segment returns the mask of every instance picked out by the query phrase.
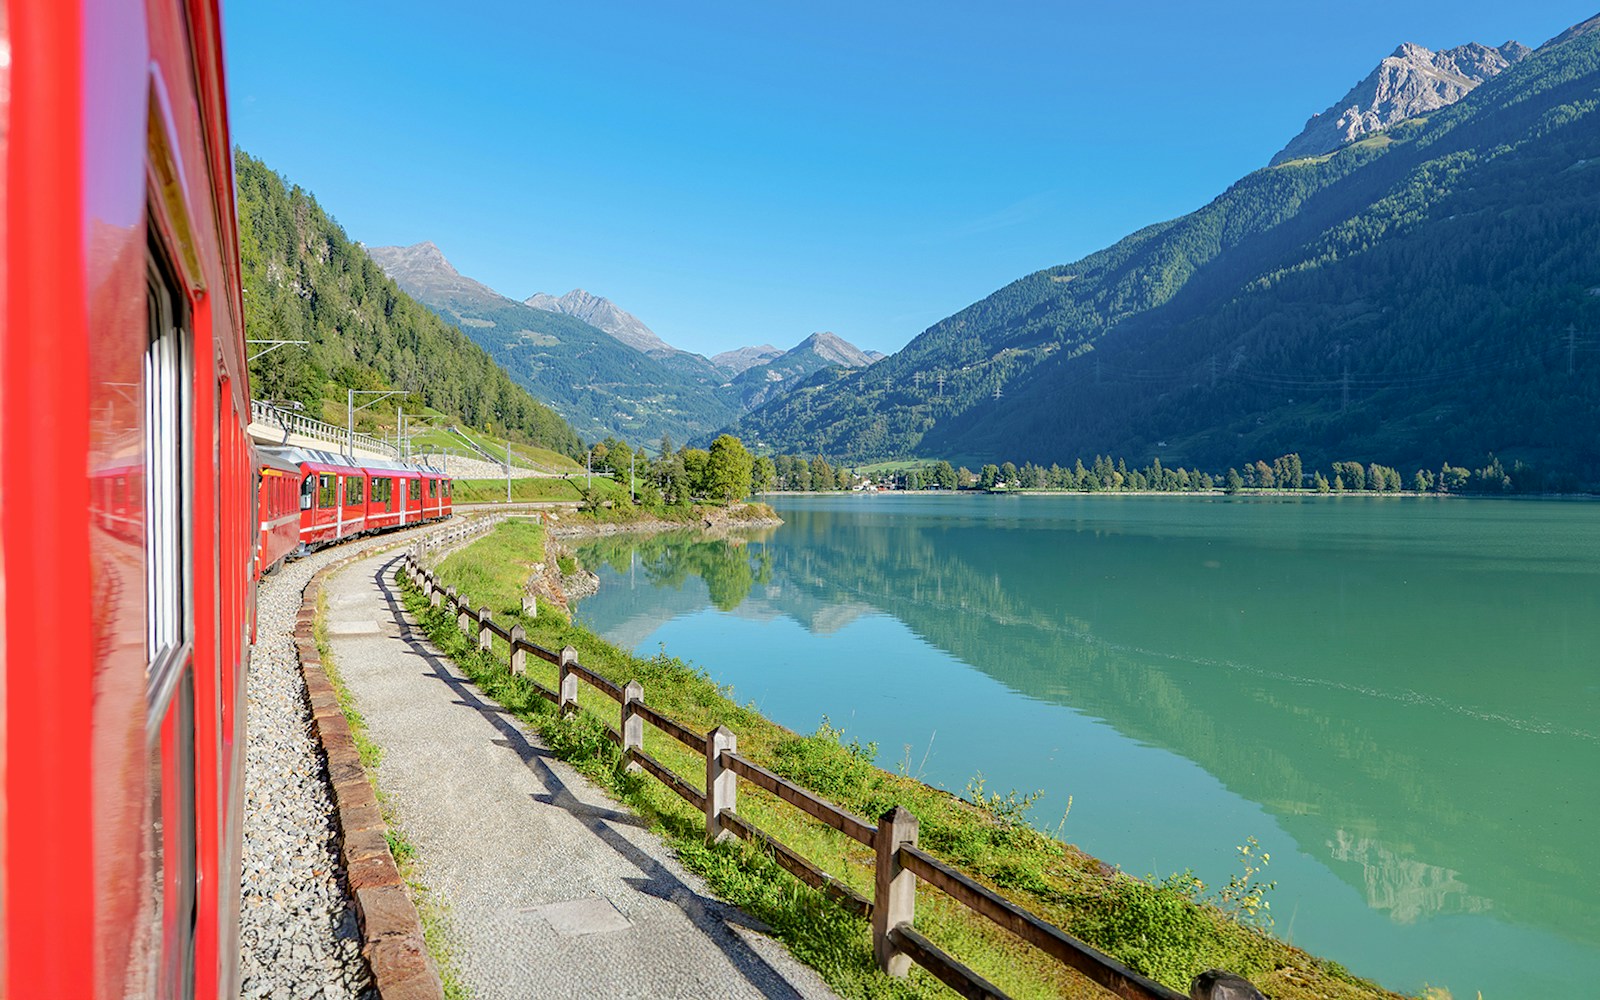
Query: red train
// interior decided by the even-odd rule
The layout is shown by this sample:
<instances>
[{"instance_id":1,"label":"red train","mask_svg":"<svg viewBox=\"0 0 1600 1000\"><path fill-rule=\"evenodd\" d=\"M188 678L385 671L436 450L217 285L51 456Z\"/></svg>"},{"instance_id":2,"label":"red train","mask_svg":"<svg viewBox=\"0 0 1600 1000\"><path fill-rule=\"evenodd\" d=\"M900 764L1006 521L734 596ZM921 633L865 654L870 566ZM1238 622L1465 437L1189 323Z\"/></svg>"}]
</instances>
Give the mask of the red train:
<instances>
[{"instance_id":1,"label":"red train","mask_svg":"<svg viewBox=\"0 0 1600 1000\"><path fill-rule=\"evenodd\" d=\"M3 891L4 992L9 998L234 995L245 675L256 500L230 153L217 7L213 0L53 0L4 4L0 19L0 131L4 325L0 352L0 585L4 591Z\"/></svg>"},{"instance_id":2,"label":"red train","mask_svg":"<svg viewBox=\"0 0 1600 1000\"><path fill-rule=\"evenodd\" d=\"M261 464L259 491L260 533L256 563L263 574L273 571L286 559L347 538L449 517L452 512L452 481L434 468L368 458L358 464L337 453L277 447L258 448Z\"/></svg>"},{"instance_id":3,"label":"red train","mask_svg":"<svg viewBox=\"0 0 1600 1000\"><path fill-rule=\"evenodd\" d=\"M236 997L246 675L256 575L298 548L450 513L450 481L429 470L375 463L360 468L331 456L258 453L252 442L232 170L217 0L32 0L0 4L0 398L0 657L5 670L0 699L0 997Z\"/></svg>"}]
</instances>

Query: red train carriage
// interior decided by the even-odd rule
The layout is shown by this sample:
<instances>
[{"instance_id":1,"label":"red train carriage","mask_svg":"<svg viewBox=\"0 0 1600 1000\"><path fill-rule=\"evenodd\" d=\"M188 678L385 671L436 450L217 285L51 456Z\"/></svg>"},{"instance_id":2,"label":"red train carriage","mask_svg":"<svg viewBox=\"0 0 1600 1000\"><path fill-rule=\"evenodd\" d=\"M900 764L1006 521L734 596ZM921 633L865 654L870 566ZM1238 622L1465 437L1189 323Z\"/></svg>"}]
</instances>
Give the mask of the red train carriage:
<instances>
[{"instance_id":1,"label":"red train carriage","mask_svg":"<svg viewBox=\"0 0 1600 1000\"><path fill-rule=\"evenodd\" d=\"M258 497L259 536L257 558L258 576L264 576L274 570L292 553L298 549L301 523L301 472L298 462L278 449L257 448L259 466Z\"/></svg>"},{"instance_id":2,"label":"red train carriage","mask_svg":"<svg viewBox=\"0 0 1600 1000\"><path fill-rule=\"evenodd\" d=\"M337 453L287 447L262 447L258 504L261 511L257 561L265 573L278 565L284 558L358 535L397 528L450 516L449 480L431 468L366 457L357 462Z\"/></svg>"},{"instance_id":3,"label":"red train carriage","mask_svg":"<svg viewBox=\"0 0 1600 1000\"><path fill-rule=\"evenodd\" d=\"M0 460L0 587L5 595L0 645L4 666L0 915L4 995L11 997L235 996L242 758L242 690L256 525L232 178L216 0L29 0L0 5L0 235Z\"/></svg>"}]
</instances>

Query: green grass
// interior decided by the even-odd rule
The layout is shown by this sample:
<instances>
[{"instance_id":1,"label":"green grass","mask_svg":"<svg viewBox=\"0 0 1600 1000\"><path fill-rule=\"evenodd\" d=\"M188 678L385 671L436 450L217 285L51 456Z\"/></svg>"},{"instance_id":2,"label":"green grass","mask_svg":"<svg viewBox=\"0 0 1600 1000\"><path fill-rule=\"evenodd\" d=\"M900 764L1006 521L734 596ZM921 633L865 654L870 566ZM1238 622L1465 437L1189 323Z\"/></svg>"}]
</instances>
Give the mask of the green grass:
<instances>
[{"instance_id":1,"label":"green grass","mask_svg":"<svg viewBox=\"0 0 1600 1000\"><path fill-rule=\"evenodd\" d=\"M885 472L896 472L913 469L920 469L935 463L936 459L925 460L917 459L887 461L851 467L854 471L864 474L873 474Z\"/></svg>"},{"instance_id":2,"label":"green grass","mask_svg":"<svg viewBox=\"0 0 1600 1000\"><path fill-rule=\"evenodd\" d=\"M512 442L511 447L514 464L521 464L559 473L576 473L583 471L583 466L569 457L535 445ZM489 454L498 458L504 455L506 443L504 438L495 438L477 430L457 423L456 427L462 434ZM452 442L458 449L463 446L460 439L441 428L438 432L444 436L446 447Z\"/></svg>"},{"instance_id":3,"label":"green grass","mask_svg":"<svg viewBox=\"0 0 1600 1000\"><path fill-rule=\"evenodd\" d=\"M566 501L577 501L581 499L581 492L572 480L556 478L515 478L511 480L513 502ZM468 503L483 503L504 502L506 497L506 480L498 479L454 479L452 497L455 502Z\"/></svg>"},{"instance_id":4,"label":"green grass","mask_svg":"<svg viewBox=\"0 0 1600 1000\"><path fill-rule=\"evenodd\" d=\"M590 480L580 473L569 478L512 478L512 502L581 501ZM465 503L483 503L504 502L506 498L506 480L502 478L456 479L454 485L453 500ZM603 500L610 500L614 503L625 502L627 497L626 484L617 482L607 477L597 475L592 478L592 490Z\"/></svg>"},{"instance_id":5,"label":"green grass","mask_svg":"<svg viewBox=\"0 0 1600 1000\"><path fill-rule=\"evenodd\" d=\"M545 606L533 620L520 614L522 585L530 565L544 557L532 525L507 524L440 563L438 577L493 609L499 622L515 616L536 644L552 650L571 644L586 667L618 683L639 680L649 705L699 733L724 724L738 735L740 753L870 820L901 804L920 817L920 845L1013 900L1180 992L1204 968L1225 968L1248 976L1279 1000L1388 997L1393 995L1266 935L1213 905L1198 902L1192 875L1152 882L1104 872L1095 860L1027 824L1027 798L974 788L969 802L873 765L876 747L860 744L824 721L815 734L799 735L738 704L705 674L664 653L644 659L618 649ZM738 841L710 847L704 840L704 818L654 779L625 773L600 723L617 724L618 706L586 685L580 685L580 715L563 721L525 679L508 674L505 644L481 653L457 630L452 616L430 608L408 584L407 600L429 634L491 698L534 726L558 753L636 810L719 895L769 924L780 939L846 997L947 996L948 991L920 969L902 982L876 972L866 922L794 879L759 848ZM1013 996L1103 996L1096 986L923 884L918 891L916 926ZM867 897L872 897L872 854L859 845L745 782L739 785L739 814ZM703 787L704 758L647 725L645 749L697 787ZM555 667L529 656L529 678L554 688Z\"/></svg>"}]
</instances>

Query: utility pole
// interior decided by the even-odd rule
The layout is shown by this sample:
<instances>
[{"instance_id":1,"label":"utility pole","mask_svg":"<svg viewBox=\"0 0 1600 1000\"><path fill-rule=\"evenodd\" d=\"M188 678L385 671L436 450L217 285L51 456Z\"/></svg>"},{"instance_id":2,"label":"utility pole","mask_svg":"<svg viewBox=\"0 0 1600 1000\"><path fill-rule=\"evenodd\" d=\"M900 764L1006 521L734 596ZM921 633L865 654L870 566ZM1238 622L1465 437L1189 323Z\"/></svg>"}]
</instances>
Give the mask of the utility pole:
<instances>
[{"instance_id":1,"label":"utility pole","mask_svg":"<svg viewBox=\"0 0 1600 1000\"><path fill-rule=\"evenodd\" d=\"M351 387L347 392L347 448L352 461L354 457L353 424L355 411L377 404L387 397L401 394L407 390L355 390ZM354 398L356 394L373 395L377 397L359 408L354 406Z\"/></svg>"},{"instance_id":2,"label":"utility pole","mask_svg":"<svg viewBox=\"0 0 1600 1000\"><path fill-rule=\"evenodd\" d=\"M506 440L506 500L509 505L512 499L511 468L512 459L511 452L511 446L509 440Z\"/></svg>"}]
</instances>

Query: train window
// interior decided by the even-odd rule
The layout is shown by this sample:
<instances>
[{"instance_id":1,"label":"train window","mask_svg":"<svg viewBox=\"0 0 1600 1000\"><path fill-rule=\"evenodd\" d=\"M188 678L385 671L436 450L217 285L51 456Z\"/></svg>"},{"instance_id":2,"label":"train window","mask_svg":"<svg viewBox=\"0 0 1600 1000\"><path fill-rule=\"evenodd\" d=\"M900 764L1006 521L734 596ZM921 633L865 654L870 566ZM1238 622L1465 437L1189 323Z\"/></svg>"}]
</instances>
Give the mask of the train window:
<instances>
[{"instance_id":1,"label":"train window","mask_svg":"<svg viewBox=\"0 0 1600 1000\"><path fill-rule=\"evenodd\" d=\"M180 649L188 635L189 586L185 566L188 544L185 502L191 477L188 447L192 371L191 344L178 310L182 302L163 273L152 263L148 276L147 315L149 338L144 362L146 475L145 484L148 624L147 645L151 667L148 680L153 690L170 686L172 678L162 675L163 661Z\"/></svg>"},{"instance_id":2,"label":"train window","mask_svg":"<svg viewBox=\"0 0 1600 1000\"><path fill-rule=\"evenodd\" d=\"M388 478L373 478L372 483L372 502L380 504L388 504L392 494L392 480Z\"/></svg>"},{"instance_id":3,"label":"train window","mask_svg":"<svg viewBox=\"0 0 1600 1000\"><path fill-rule=\"evenodd\" d=\"M348 476L345 481L345 505L358 505L364 503L364 491L365 479L360 476Z\"/></svg>"},{"instance_id":4,"label":"train window","mask_svg":"<svg viewBox=\"0 0 1600 1000\"><path fill-rule=\"evenodd\" d=\"M448 499L452 494L452 480L446 479L441 481L442 491L442 495Z\"/></svg>"},{"instance_id":5,"label":"train window","mask_svg":"<svg viewBox=\"0 0 1600 1000\"><path fill-rule=\"evenodd\" d=\"M147 845L151 877L151 967L160 996L193 996L196 905L194 698L190 514L193 479L191 450L193 350L184 294L162 263L166 259L159 247L152 245L147 272L147 346L143 368L146 476L144 481L147 608L147 743L149 758Z\"/></svg>"},{"instance_id":6,"label":"train window","mask_svg":"<svg viewBox=\"0 0 1600 1000\"><path fill-rule=\"evenodd\" d=\"M419 479L411 479L409 482L409 496L412 501L420 501L422 497L422 481Z\"/></svg>"},{"instance_id":7,"label":"train window","mask_svg":"<svg viewBox=\"0 0 1600 1000\"><path fill-rule=\"evenodd\" d=\"M317 507L326 509L337 506L336 478L333 474L322 474L318 476L319 490Z\"/></svg>"},{"instance_id":8,"label":"train window","mask_svg":"<svg viewBox=\"0 0 1600 1000\"><path fill-rule=\"evenodd\" d=\"M300 487L300 499L299 504L301 510L308 510L312 508L316 489L316 477L308 474L302 481Z\"/></svg>"}]
</instances>

